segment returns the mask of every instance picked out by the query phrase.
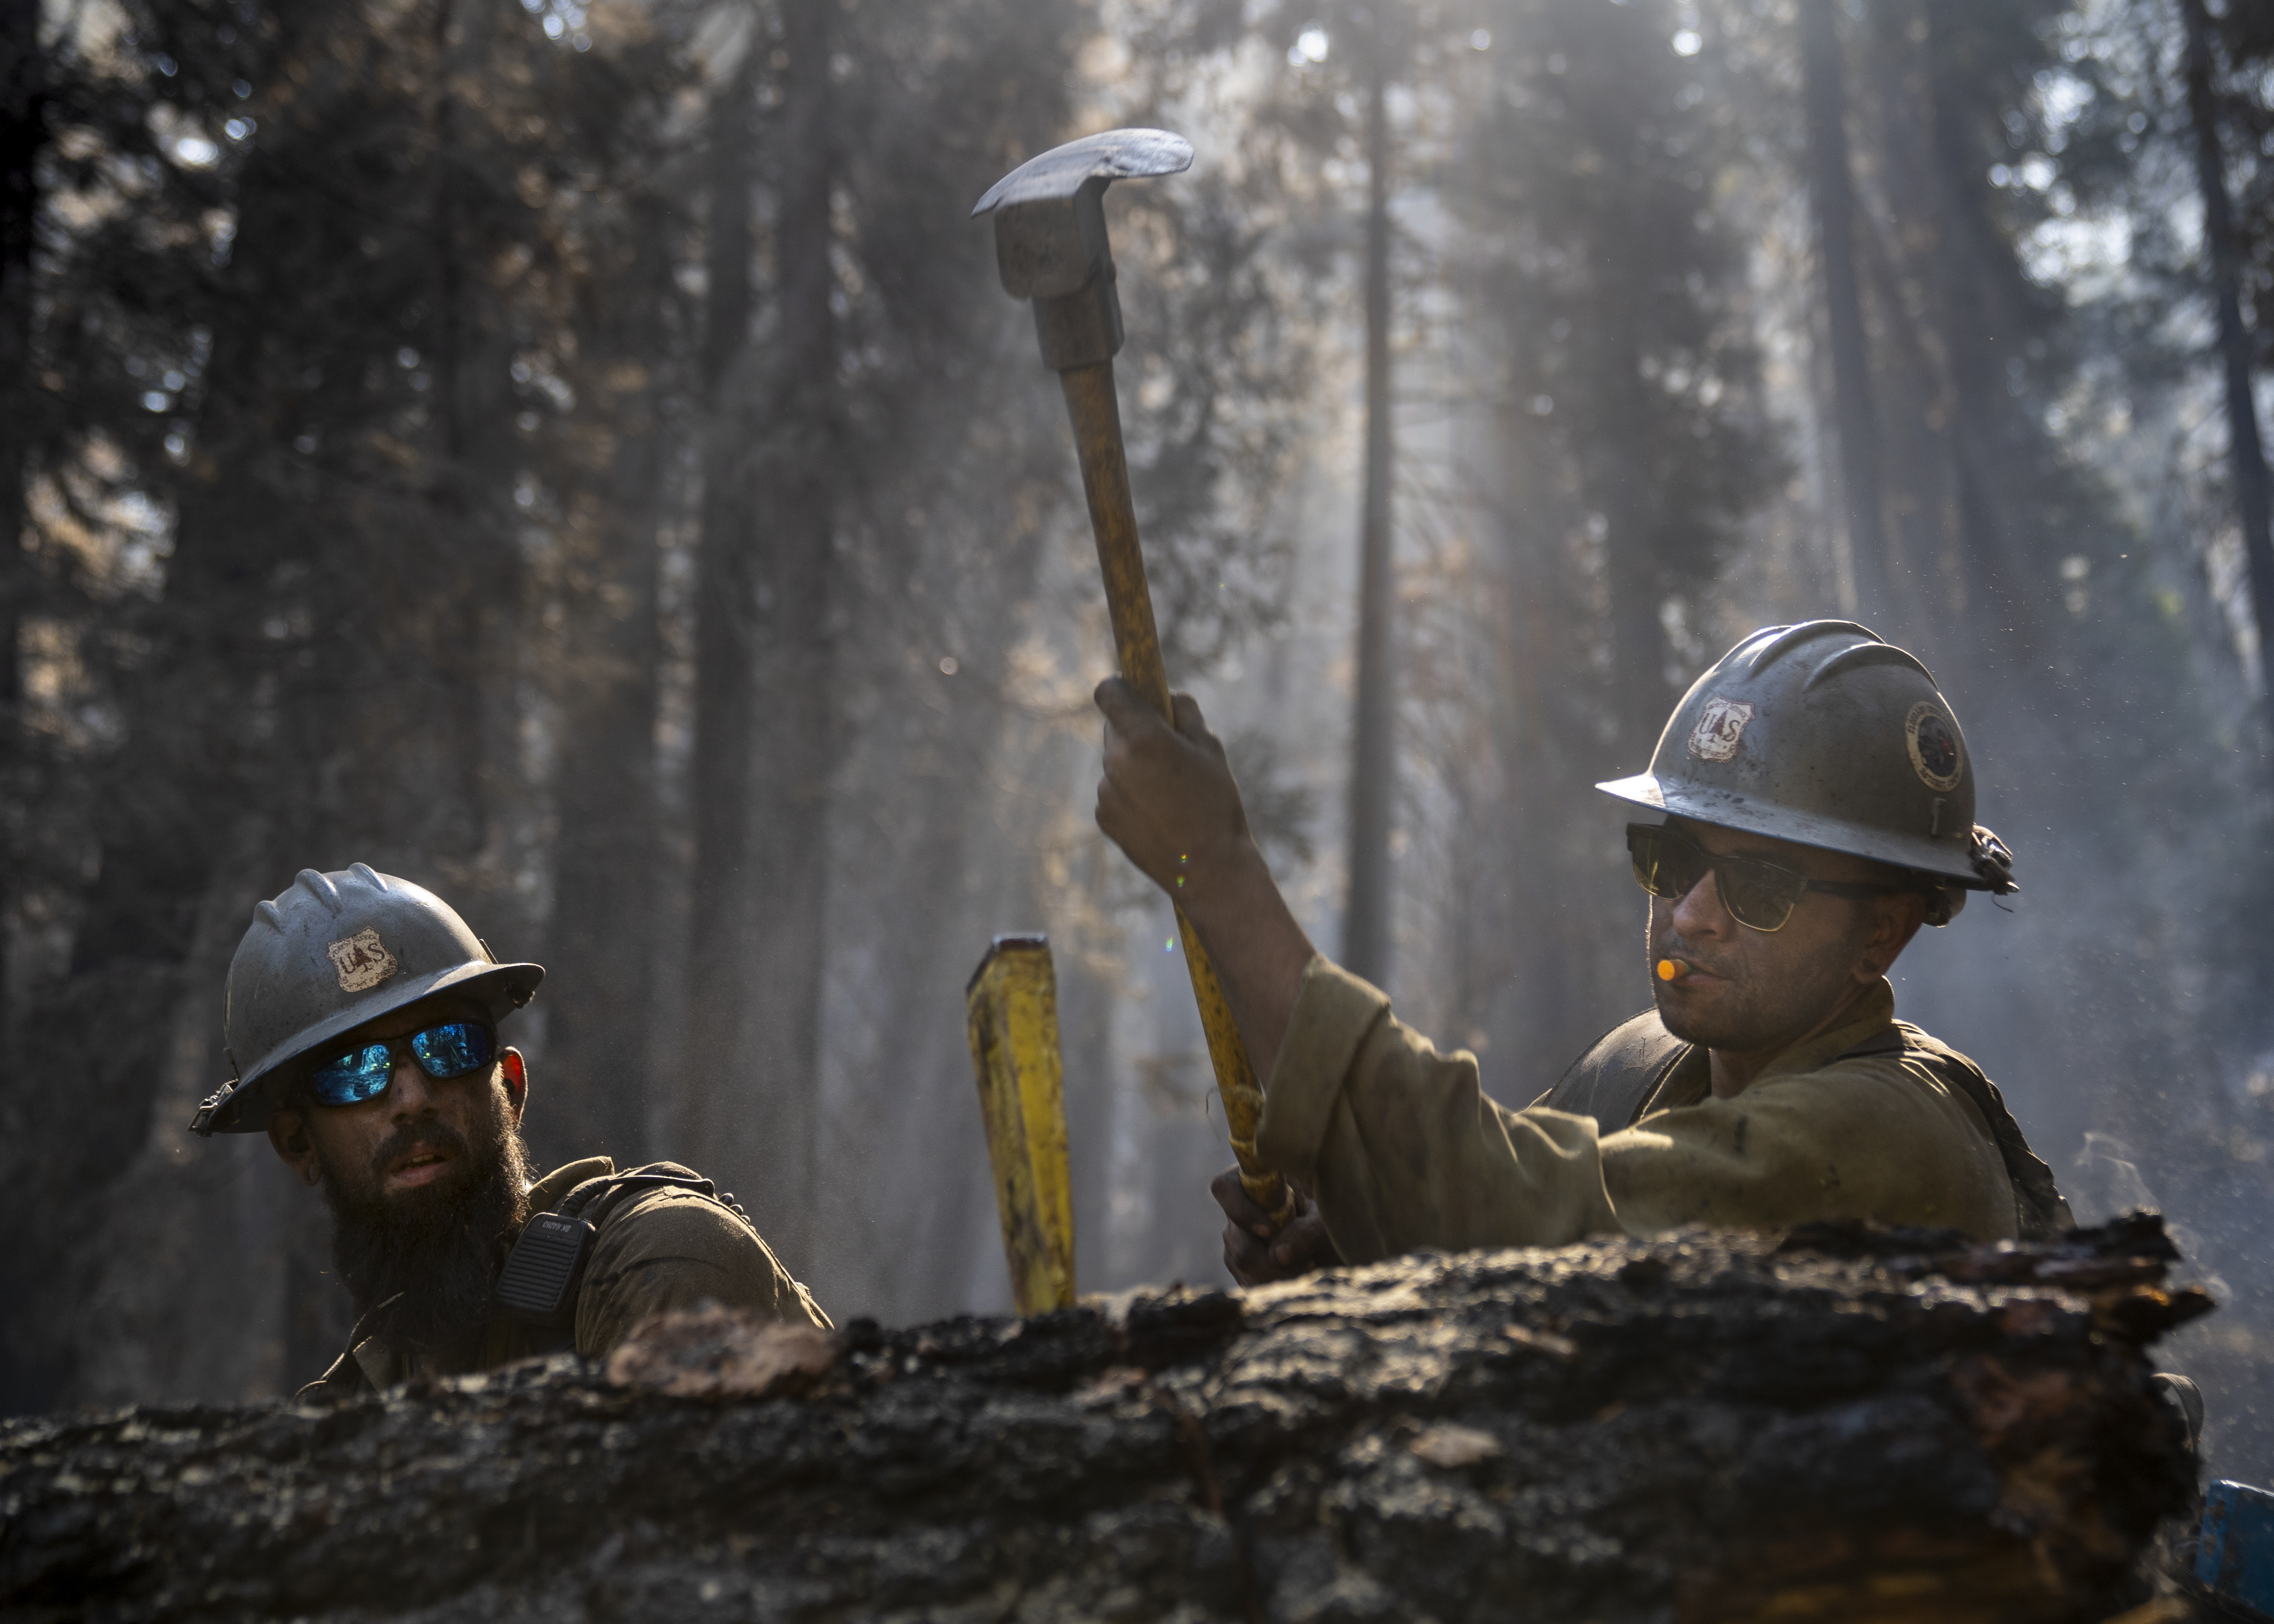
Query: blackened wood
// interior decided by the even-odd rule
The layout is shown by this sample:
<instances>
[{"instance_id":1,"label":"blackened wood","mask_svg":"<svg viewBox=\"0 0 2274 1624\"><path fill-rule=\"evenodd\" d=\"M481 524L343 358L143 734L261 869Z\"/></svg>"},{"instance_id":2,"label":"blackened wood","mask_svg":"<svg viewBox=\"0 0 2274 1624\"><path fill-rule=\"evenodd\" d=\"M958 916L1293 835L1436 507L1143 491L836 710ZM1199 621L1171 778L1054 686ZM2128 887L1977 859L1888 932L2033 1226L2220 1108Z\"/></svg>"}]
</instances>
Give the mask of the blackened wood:
<instances>
[{"instance_id":1,"label":"blackened wood","mask_svg":"<svg viewBox=\"0 0 2274 1624\"><path fill-rule=\"evenodd\" d=\"M0 1425L0 1610L12 1619L356 1618L420 1608L421 1619L1326 1618L1599 1620L2101 1620L2127 1603L2133 1560L2192 1487L2179 1422L2153 1393L2144 1342L2208 1304L2162 1282L2172 1251L2151 1217L2044 1249L1962 1248L1947 1234L1823 1229L1793 1236L1706 1236L1404 1260L1241 1295L1174 1290L1022 1320L967 1318L889 1334L863 1322L812 1345L683 1327L615 1362L621 1385L568 1361L321 1407L156 1410ZM654 1381L748 1383L782 1372L772 1397L659 1397Z\"/></svg>"}]
</instances>

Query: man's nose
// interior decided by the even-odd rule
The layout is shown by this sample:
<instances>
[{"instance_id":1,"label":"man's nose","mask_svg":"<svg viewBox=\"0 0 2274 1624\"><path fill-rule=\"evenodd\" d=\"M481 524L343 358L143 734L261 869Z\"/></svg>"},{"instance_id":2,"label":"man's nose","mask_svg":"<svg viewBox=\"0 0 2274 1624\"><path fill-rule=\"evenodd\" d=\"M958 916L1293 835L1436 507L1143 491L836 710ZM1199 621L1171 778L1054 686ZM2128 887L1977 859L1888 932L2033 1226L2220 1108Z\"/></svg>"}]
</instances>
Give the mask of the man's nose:
<instances>
[{"instance_id":1,"label":"man's nose","mask_svg":"<svg viewBox=\"0 0 2274 1624\"><path fill-rule=\"evenodd\" d=\"M436 1108L430 1080L414 1060L397 1057L390 1075L390 1084L388 1096L391 1115L399 1117L431 1114Z\"/></svg>"},{"instance_id":2,"label":"man's nose","mask_svg":"<svg viewBox=\"0 0 2274 1624\"><path fill-rule=\"evenodd\" d=\"M1690 890L1674 902L1671 921L1674 929L1686 939L1726 935L1730 924L1729 916L1719 899L1717 876L1709 868Z\"/></svg>"}]
</instances>

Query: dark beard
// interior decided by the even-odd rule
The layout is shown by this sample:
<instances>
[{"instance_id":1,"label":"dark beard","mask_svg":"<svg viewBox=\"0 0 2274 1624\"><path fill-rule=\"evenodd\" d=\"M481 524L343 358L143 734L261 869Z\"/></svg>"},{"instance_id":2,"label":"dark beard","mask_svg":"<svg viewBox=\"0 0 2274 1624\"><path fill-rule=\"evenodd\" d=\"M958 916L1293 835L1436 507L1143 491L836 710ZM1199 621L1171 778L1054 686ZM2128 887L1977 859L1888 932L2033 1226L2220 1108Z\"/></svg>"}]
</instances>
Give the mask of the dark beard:
<instances>
[{"instance_id":1,"label":"dark beard","mask_svg":"<svg viewBox=\"0 0 2274 1624\"><path fill-rule=\"evenodd\" d=\"M408 1124L379 1147L362 1178L343 1178L326 1167L321 1184L334 1219L332 1253L335 1267L352 1294L358 1316L384 1308L365 1331L398 1348L417 1353L444 1372L471 1370L479 1361L503 1242L527 1217L527 1162L518 1127L498 1112L476 1146L439 1121ZM449 1175L435 1183L391 1196L380 1192L381 1170L394 1159L421 1143L449 1147L459 1156Z\"/></svg>"}]
</instances>

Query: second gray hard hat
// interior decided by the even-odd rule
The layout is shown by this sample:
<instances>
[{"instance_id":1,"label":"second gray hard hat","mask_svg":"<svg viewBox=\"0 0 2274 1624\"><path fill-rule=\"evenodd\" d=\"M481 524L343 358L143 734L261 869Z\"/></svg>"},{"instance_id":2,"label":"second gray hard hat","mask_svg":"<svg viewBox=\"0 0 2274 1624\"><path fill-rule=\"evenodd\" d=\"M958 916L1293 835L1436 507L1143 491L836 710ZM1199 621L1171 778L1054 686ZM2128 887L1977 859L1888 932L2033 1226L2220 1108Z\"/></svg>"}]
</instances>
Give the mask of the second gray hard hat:
<instances>
[{"instance_id":1,"label":"second gray hard hat","mask_svg":"<svg viewBox=\"0 0 2274 1624\"><path fill-rule=\"evenodd\" d=\"M230 964L225 992L224 1040L236 1076L203 1103L190 1127L196 1133L261 1131L275 1108L280 1068L363 1024L437 993L456 992L488 1009L493 1021L528 1003L545 974L534 963L500 964L456 911L422 887L358 864L330 874L304 868L283 894L260 904Z\"/></svg>"},{"instance_id":2,"label":"second gray hard hat","mask_svg":"<svg viewBox=\"0 0 2274 1624\"><path fill-rule=\"evenodd\" d=\"M1758 630L1729 651L1694 684L1672 714L1645 772L1596 786L1621 801L1682 817L1852 854L1909 869L1951 891L1947 912L1954 912L1963 889L2014 891L2010 852L1976 820L1977 777L1962 732L1929 671L1917 658L1855 622L1826 620Z\"/></svg>"}]
</instances>

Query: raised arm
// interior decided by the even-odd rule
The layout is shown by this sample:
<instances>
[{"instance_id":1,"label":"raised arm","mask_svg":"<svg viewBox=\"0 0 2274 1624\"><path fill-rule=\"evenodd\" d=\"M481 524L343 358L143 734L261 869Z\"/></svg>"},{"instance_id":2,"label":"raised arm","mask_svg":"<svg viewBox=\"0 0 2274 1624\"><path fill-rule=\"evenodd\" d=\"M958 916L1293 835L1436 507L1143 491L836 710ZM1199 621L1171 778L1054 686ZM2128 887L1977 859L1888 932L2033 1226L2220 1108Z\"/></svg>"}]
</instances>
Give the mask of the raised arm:
<instances>
[{"instance_id":1,"label":"raised arm","mask_svg":"<svg viewBox=\"0 0 2274 1624\"><path fill-rule=\"evenodd\" d=\"M1100 683L1095 698L1107 722L1106 748L1096 811L1099 826L1136 865L1182 906L1211 958L1258 1078L1267 1083L1314 950L1284 899L1253 838L1225 753L1189 695L1174 695L1178 727L1173 731L1118 676ZM1337 1260L1331 1240L1305 1193L1297 1189L1297 1217L1278 1233L1244 1191L1235 1169L1216 1178L1210 1191L1226 1214L1225 1262L1235 1279L1246 1285L1290 1276Z\"/></svg>"}]
</instances>

